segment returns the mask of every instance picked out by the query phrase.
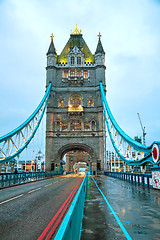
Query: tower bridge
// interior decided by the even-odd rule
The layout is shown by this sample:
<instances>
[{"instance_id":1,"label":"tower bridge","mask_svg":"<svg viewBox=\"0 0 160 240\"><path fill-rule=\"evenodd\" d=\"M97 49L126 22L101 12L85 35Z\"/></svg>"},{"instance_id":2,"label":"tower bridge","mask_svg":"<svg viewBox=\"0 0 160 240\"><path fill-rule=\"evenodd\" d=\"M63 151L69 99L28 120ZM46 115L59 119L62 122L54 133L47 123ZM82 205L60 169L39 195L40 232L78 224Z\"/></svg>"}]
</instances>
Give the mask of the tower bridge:
<instances>
[{"instance_id":1,"label":"tower bridge","mask_svg":"<svg viewBox=\"0 0 160 240\"><path fill-rule=\"evenodd\" d=\"M103 110L99 85L100 80L103 84L104 89L106 89L105 76L105 53L101 42L100 35L98 35L98 43L94 56L91 52L85 41L81 32L76 28L70 35L69 39L61 53L57 56L52 36L50 45L47 54L47 65L46 72L47 70L46 86L47 88L51 82L52 86L47 106L46 137L46 170L51 171L51 164L53 169L55 164L58 165L58 169L60 169L60 159L62 159L65 153L76 150L83 151L89 154L91 159L92 170L96 175L98 166L99 171L104 172L105 133L104 128Z\"/></svg>"},{"instance_id":2,"label":"tower bridge","mask_svg":"<svg viewBox=\"0 0 160 240\"><path fill-rule=\"evenodd\" d=\"M6 167L17 162L17 171L20 156L33 144L45 112L46 112L45 153L45 161L43 171L35 172L31 161L31 172L27 172L26 163L23 173L0 173L1 192L3 193L0 198L0 207L3 206L4 220L1 224L3 239L11 238L14 226L15 240L19 236L25 239L54 239L80 239L80 234L86 190L87 185L88 211L84 209L88 220L83 220L83 225L89 227L91 223L95 222L89 214L94 212L94 218L99 219L99 223L106 221L111 222L110 217L114 217L119 230L120 238L132 239L130 235L135 239L140 239L135 230L136 221L129 210L135 205L134 197L143 210L143 200L148 207L147 214L154 211L159 212L160 208L159 202L154 203L152 207L147 194L151 194L154 199L160 199L155 189L160 189L160 157L159 152L160 142L154 142L149 146L137 142L125 133L118 124L111 111L106 97L105 60L105 54L99 32L96 50L93 55L83 37L82 32L78 30L77 25L75 30L71 32L69 39L61 53L57 55L52 34L47 56L46 79L46 92L39 105L27 120L17 128L4 136L0 137L0 165ZM79 162L86 163L88 171L92 175L83 177L76 174L69 174ZM149 162L152 173L146 175L144 171L133 174L134 167L141 166L143 170ZM149 239L155 239L149 234L153 233L156 240L160 235L159 228L154 227L150 232L150 226L147 221ZM12 212L12 200L18 202L18 206L23 206L18 210L14 201L13 204L17 211L12 220L5 212ZM108 225L110 239L115 238L118 232L113 231L115 223L112 218L112 227ZM111 153L111 163L117 164L112 173L108 171L108 154ZM101 237L102 224L98 227L92 228L92 233ZM28 238L20 218L25 212L23 222L30 227ZM110 139L114 152L110 152L106 143L106 131ZM123 216L128 217L133 223L131 228L123 222ZM36 225L36 231L32 230L36 219L43 219L42 223ZM18 232L15 219L20 222L22 232ZM13 184L18 186L5 191L4 188ZM138 191L146 196L141 202ZM107 230L104 226L102 240ZM90 203L95 202L95 199L99 199L93 207ZM100 204L104 205L105 212L101 210ZM158 221L156 216L152 215L154 222ZM115 211L111 204L115 202ZM110 212L106 211L105 202ZM31 212L31 205L36 207ZM82 239L87 239L83 232ZM145 211L138 213L140 217ZM63 175L65 168L67 175ZM109 202L105 196L109 195ZM118 210L122 216L118 217ZM127 188L130 194L125 193ZM147 193L145 185L149 188ZM32 182L43 179L44 181ZM116 209L118 204L120 209ZM121 198L120 202L117 196ZM143 224L147 223L142 220ZM9 226L7 231L6 226ZM102 193L101 184L103 188Z\"/></svg>"}]
</instances>

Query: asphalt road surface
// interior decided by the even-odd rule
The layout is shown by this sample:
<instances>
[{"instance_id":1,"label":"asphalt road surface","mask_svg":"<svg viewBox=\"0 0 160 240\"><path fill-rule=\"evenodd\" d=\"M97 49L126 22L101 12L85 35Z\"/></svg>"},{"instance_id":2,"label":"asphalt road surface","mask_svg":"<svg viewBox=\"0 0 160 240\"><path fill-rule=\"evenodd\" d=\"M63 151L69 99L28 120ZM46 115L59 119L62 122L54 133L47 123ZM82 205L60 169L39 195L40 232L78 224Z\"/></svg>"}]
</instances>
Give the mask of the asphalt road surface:
<instances>
[{"instance_id":1,"label":"asphalt road surface","mask_svg":"<svg viewBox=\"0 0 160 240\"><path fill-rule=\"evenodd\" d=\"M70 175L68 176L56 177L49 179L22 185L4 189L0 191L0 239L5 240L33 240L38 238L51 220L64 202L67 198L72 190L76 185L80 179L77 175Z\"/></svg>"}]
</instances>

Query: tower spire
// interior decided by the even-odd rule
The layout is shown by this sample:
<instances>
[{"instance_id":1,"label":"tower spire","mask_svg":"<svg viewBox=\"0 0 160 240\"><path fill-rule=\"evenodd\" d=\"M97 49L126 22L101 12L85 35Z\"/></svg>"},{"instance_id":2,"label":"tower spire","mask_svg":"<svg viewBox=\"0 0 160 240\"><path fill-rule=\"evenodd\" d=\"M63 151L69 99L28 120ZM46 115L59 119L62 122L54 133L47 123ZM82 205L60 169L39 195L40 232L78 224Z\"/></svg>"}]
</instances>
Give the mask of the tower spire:
<instances>
[{"instance_id":1,"label":"tower spire","mask_svg":"<svg viewBox=\"0 0 160 240\"><path fill-rule=\"evenodd\" d=\"M99 39L99 41L102 35L101 36L100 31L98 35L97 35Z\"/></svg>"},{"instance_id":2,"label":"tower spire","mask_svg":"<svg viewBox=\"0 0 160 240\"><path fill-rule=\"evenodd\" d=\"M98 38L98 42L95 54L99 53L103 53L104 54L105 53L101 42L101 38L102 34L101 36L100 31L98 35L97 34Z\"/></svg>"},{"instance_id":3,"label":"tower spire","mask_svg":"<svg viewBox=\"0 0 160 240\"><path fill-rule=\"evenodd\" d=\"M50 37L51 37L51 42L48 50L47 55L50 54L55 54L56 56L56 51L53 40L54 37L53 32Z\"/></svg>"},{"instance_id":4,"label":"tower spire","mask_svg":"<svg viewBox=\"0 0 160 240\"><path fill-rule=\"evenodd\" d=\"M54 34L53 36L53 32L50 37L51 37L51 41L53 42Z\"/></svg>"}]
</instances>

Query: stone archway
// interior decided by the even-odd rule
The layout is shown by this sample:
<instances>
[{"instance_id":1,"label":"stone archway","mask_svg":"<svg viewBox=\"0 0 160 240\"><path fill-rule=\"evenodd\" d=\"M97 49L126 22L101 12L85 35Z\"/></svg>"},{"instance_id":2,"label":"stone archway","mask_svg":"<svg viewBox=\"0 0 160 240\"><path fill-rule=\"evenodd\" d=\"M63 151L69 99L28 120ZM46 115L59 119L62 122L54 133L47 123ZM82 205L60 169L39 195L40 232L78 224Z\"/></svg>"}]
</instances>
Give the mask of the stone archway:
<instances>
[{"instance_id":1,"label":"stone archway","mask_svg":"<svg viewBox=\"0 0 160 240\"><path fill-rule=\"evenodd\" d=\"M90 153L88 154L92 157L92 161L95 162L96 162L97 159L95 154L94 149L87 145L86 144L72 143L73 144L68 144L61 147L58 151L58 159L62 159L65 154L70 151L75 150L82 150L88 153Z\"/></svg>"},{"instance_id":2,"label":"stone archway","mask_svg":"<svg viewBox=\"0 0 160 240\"><path fill-rule=\"evenodd\" d=\"M90 169L96 173L97 169L97 159L94 149L89 146L85 144L82 144L74 143L72 144L68 144L61 147L58 151L58 155L57 159L63 159L63 157L66 153L74 151L86 152L87 156L87 159L89 156L89 160L85 160L85 162L87 162L90 167ZM78 161L74 159L73 160L71 165L72 165L71 169L75 163L76 162Z\"/></svg>"}]
</instances>

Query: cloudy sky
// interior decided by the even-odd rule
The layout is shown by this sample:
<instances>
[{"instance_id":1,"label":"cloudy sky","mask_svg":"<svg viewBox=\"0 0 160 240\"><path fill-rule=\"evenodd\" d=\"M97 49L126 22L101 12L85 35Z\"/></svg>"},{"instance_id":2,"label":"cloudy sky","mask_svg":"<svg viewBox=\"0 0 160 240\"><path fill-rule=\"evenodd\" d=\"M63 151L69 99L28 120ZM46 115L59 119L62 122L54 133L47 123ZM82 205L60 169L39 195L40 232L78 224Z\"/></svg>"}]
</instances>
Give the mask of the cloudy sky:
<instances>
[{"instance_id":1,"label":"cloudy sky","mask_svg":"<svg viewBox=\"0 0 160 240\"><path fill-rule=\"evenodd\" d=\"M154 0L67 0L58 1L52 0L0 0L0 136L7 133L18 126L30 115L40 102L45 90L45 79L46 55L50 42L50 36L52 32L55 36L54 41L58 55L61 52L69 37L71 29L73 30L76 23L79 29L82 29L83 37L93 54L95 51L98 39L96 35L100 32L102 35L102 42L106 55L106 66L107 96L110 107L115 118L120 126L131 137L143 135L137 115L139 111L143 123L147 130L146 141L148 146L155 140L160 140L160 0Z\"/></svg>"}]
</instances>

